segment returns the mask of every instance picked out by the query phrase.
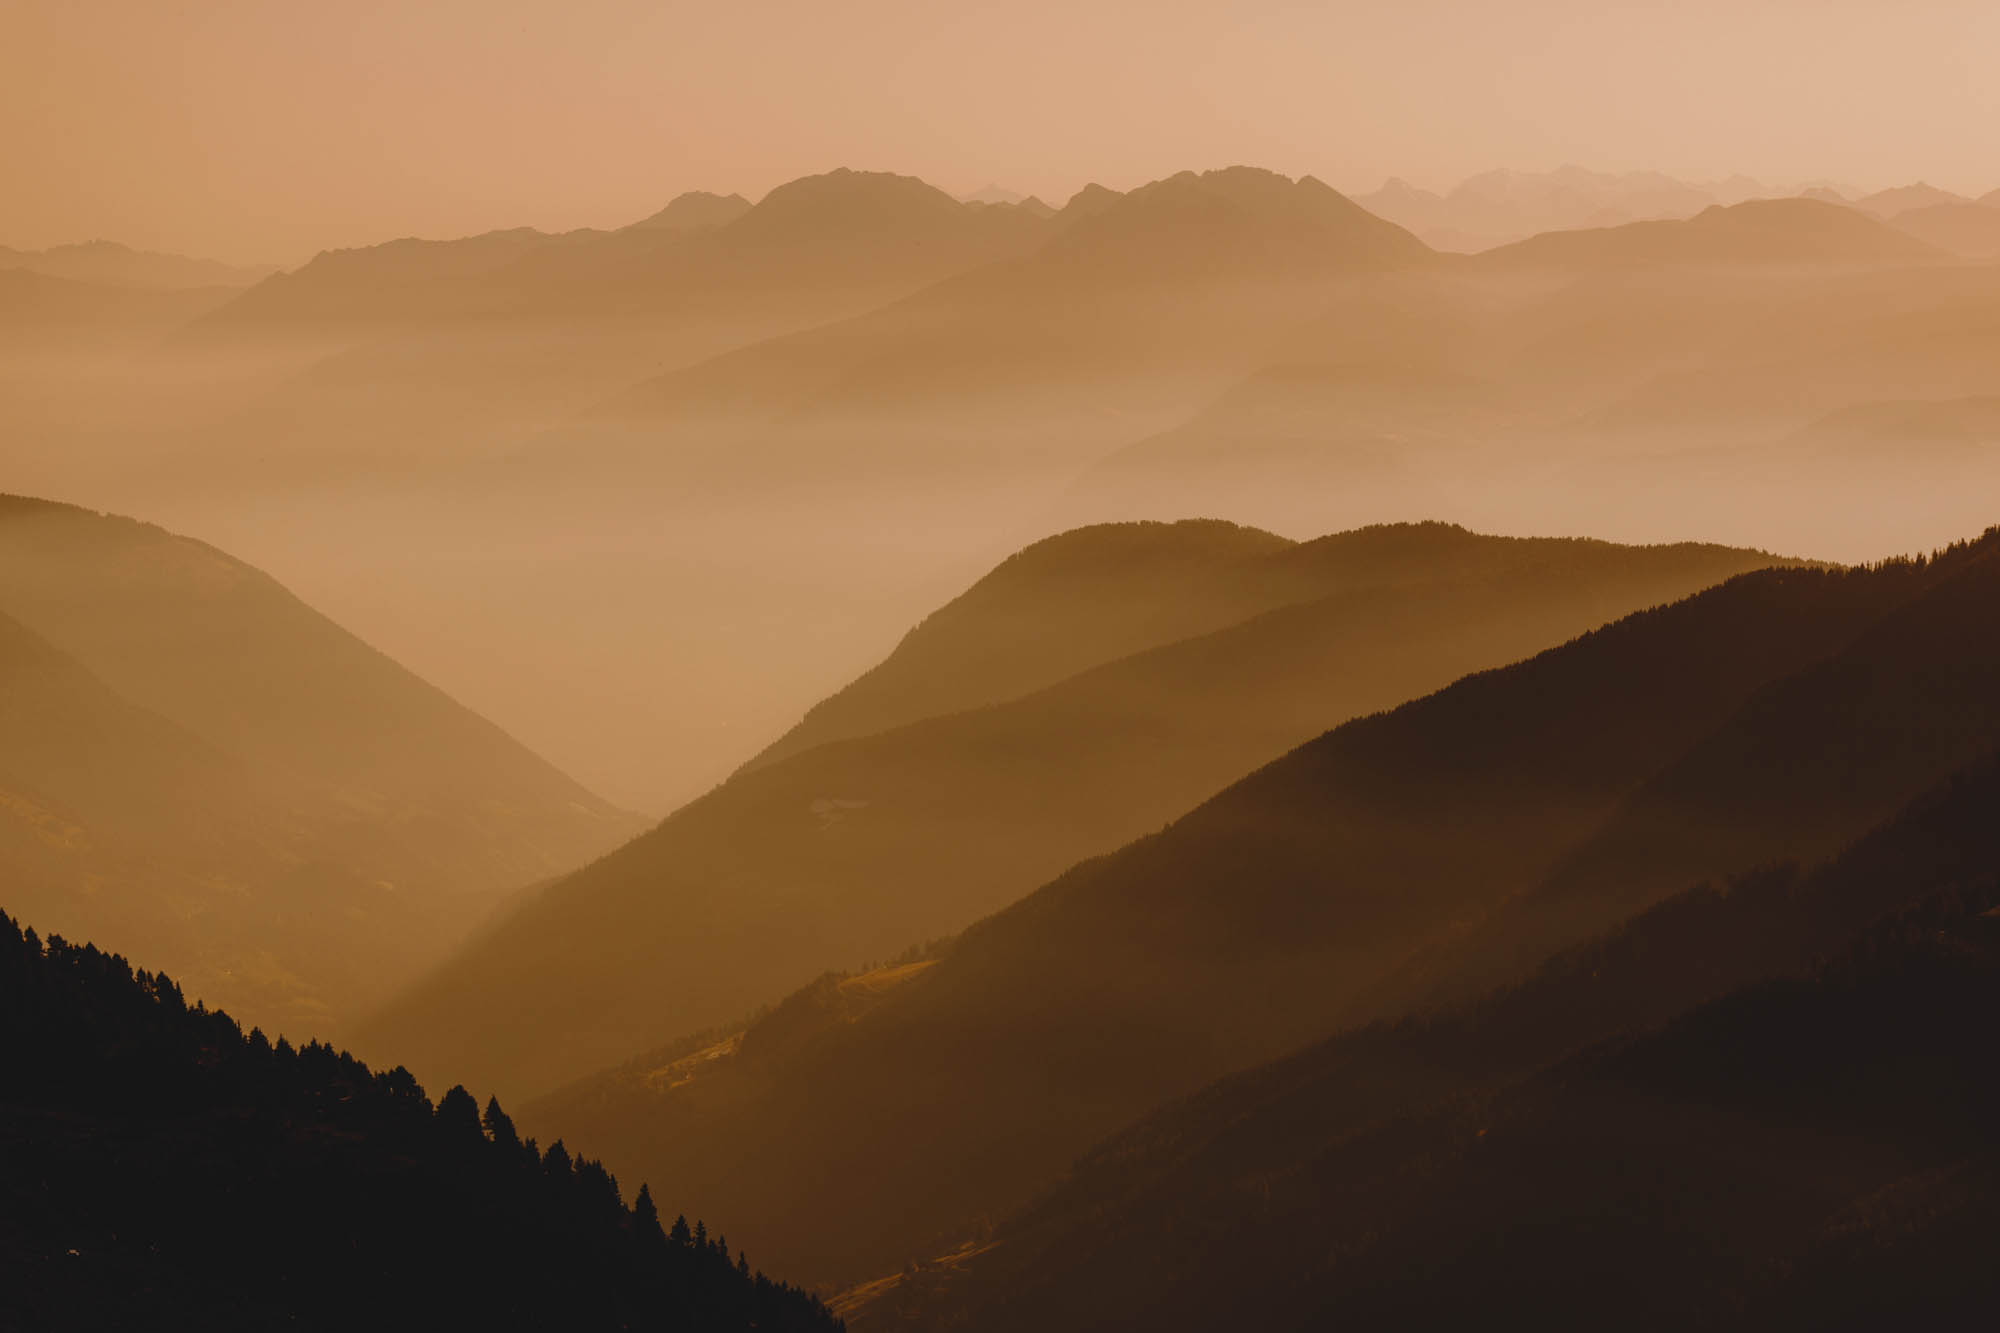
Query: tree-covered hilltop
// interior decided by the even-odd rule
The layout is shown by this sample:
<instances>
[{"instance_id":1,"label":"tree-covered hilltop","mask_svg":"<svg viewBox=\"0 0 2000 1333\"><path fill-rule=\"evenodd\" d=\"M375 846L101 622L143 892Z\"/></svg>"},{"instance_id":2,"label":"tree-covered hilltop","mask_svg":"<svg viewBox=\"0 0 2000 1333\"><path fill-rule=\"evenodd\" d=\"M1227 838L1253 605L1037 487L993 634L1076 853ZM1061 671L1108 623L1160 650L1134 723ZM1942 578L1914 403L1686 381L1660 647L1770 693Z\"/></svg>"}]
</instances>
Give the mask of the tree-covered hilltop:
<instances>
[{"instance_id":1,"label":"tree-covered hilltop","mask_svg":"<svg viewBox=\"0 0 2000 1333\"><path fill-rule=\"evenodd\" d=\"M835 1330L840 1325L814 1296L764 1277L701 1224L665 1227L645 1186L629 1208L602 1164L518 1136L496 1100L481 1113L471 1094L456 1086L434 1106L406 1069L380 1073L319 1042L297 1048L185 999L176 983L90 946L47 940L0 913L0 1276L10 1319L35 1330L135 1326L214 1329L451 1327L584 1329Z\"/></svg>"}]
</instances>

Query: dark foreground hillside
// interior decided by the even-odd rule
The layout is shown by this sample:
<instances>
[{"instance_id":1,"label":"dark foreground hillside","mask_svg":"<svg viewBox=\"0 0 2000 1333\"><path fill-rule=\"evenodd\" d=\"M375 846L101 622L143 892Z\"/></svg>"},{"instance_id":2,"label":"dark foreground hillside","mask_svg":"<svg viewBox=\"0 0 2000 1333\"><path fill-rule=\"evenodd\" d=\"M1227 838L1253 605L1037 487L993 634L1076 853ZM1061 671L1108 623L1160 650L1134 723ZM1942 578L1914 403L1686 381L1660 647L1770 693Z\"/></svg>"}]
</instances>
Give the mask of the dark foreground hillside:
<instances>
[{"instance_id":1,"label":"dark foreground hillside","mask_svg":"<svg viewBox=\"0 0 2000 1333\"><path fill-rule=\"evenodd\" d=\"M317 1042L298 1050L184 1000L176 984L91 947L41 940L0 914L0 1323L11 1329L199 1328L204 1330L401 1328L807 1330L839 1327L815 1298L762 1277L701 1226L664 1229L645 1187L629 1209L603 1166L518 1137L496 1101L481 1116L470 1094L455 1087L435 1108L404 1069L379 1074Z\"/></svg>"},{"instance_id":2,"label":"dark foreground hillside","mask_svg":"<svg viewBox=\"0 0 2000 1333\"><path fill-rule=\"evenodd\" d=\"M1355 1031L1221 1083L1156 1113L1086 1156L1059 1188L1006 1224L980 1250L879 1285L861 1323L873 1327L1193 1330L1244 1321L1261 1328L1320 1327L1338 1315L1366 1327L1461 1328L1497 1311L1536 1327L1941 1328L1987 1326L2000 1311L2000 1278L1980 1244L1993 1234L2000 1098L1987 1030L2000 989L2000 763L1990 759L1953 778L1817 871L1784 866L1688 890L1600 939L1553 960L1528 982L1446 1016Z\"/></svg>"}]
</instances>

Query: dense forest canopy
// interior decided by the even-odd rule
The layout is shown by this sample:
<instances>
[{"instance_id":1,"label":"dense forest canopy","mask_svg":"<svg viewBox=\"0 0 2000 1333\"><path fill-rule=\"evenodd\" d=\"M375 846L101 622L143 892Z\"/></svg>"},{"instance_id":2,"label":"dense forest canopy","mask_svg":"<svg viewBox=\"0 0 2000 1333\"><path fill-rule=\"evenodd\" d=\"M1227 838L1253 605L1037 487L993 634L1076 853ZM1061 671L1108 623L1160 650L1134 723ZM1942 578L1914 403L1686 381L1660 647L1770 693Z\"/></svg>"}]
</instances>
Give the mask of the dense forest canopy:
<instances>
[{"instance_id":1,"label":"dense forest canopy","mask_svg":"<svg viewBox=\"0 0 2000 1333\"><path fill-rule=\"evenodd\" d=\"M483 1110L461 1086L433 1104L406 1069L378 1072L318 1041L296 1048L186 999L175 982L90 946L39 937L0 914L0 1249L8 1322L27 1328L141 1326L214 1330L484 1327L553 1329L834 1330L840 1325L813 1296L764 1277L700 1222L664 1224L645 1185L630 1205L601 1163L520 1137L496 1100Z\"/></svg>"}]
</instances>

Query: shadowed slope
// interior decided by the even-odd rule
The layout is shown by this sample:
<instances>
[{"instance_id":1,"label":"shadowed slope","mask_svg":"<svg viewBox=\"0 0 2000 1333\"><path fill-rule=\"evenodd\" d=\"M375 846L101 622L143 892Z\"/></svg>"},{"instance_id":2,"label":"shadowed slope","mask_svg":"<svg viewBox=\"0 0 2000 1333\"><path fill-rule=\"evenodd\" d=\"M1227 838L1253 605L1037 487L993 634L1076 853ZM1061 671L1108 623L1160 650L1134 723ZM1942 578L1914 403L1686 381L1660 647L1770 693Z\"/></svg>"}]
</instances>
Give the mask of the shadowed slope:
<instances>
[{"instance_id":1,"label":"shadowed slope","mask_svg":"<svg viewBox=\"0 0 2000 1333\"><path fill-rule=\"evenodd\" d=\"M0 612L19 624L17 669L45 695L35 707L15 700L12 781L51 800L51 816L77 826L77 838L40 860L34 886L52 926L72 930L75 912L103 939L129 939L146 920L172 940L161 952L201 988L258 1013L352 1011L470 926L498 894L583 863L627 836L636 825L484 721L326 620L261 573L209 547L148 525L45 502L0 497Z\"/></svg>"},{"instance_id":2,"label":"shadowed slope","mask_svg":"<svg viewBox=\"0 0 2000 1333\"><path fill-rule=\"evenodd\" d=\"M437 861L438 887L487 887L532 879L588 858L629 829L629 817L598 800L488 723L325 619L263 574L203 544L142 523L63 505L7 497L0 501L0 607L68 651L121 694L259 767L330 787L355 806L402 806L402 818L462 826L462 845Z\"/></svg>"},{"instance_id":3,"label":"shadowed slope","mask_svg":"<svg viewBox=\"0 0 2000 1333\"><path fill-rule=\"evenodd\" d=\"M1966 608L1953 583L1978 604L1995 564L1991 540L1938 561L1862 572L1774 571L1744 576L1672 607L1632 617L1520 665L1479 675L1395 712L1349 723L1250 776L1155 836L1079 867L965 934L939 963L872 1012L782 1060L720 1062L671 1095L610 1108L603 1141L646 1145L631 1159L736 1200L744 1224L809 1273L861 1278L949 1245L954 1227L1016 1207L1071 1154L1152 1104L1392 1005L1381 989L1402 967L1543 881L1661 773L1704 742L1752 719L1760 690L1841 656L1904 606L1950 618ZM1881 775L1857 810L1891 806L1981 740L1976 726L1914 763ZM848 1222L838 1238L806 1233L805 1220L832 1211ZM1732 845L1686 875L1738 871ZM1752 854L1782 853L1798 841L1781 831ZM797 1166L814 1162L816 1184L800 1188ZM1967 679L1989 670L1973 643Z\"/></svg>"},{"instance_id":4,"label":"shadowed slope","mask_svg":"<svg viewBox=\"0 0 2000 1333\"><path fill-rule=\"evenodd\" d=\"M1974 993L1950 1000L1933 988L1993 975L2000 882L2000 767L1987 760L1934 791L1823 868L1802 876L1793 866L1687 892L1544 967L1525 984L1438 1019L1363 1029L1218 1084L1158 1112L1092 1151L1048 1197L998 1229L993 1246L906 1277L861 1314L869 1327L1192 1329L1243 1319L1262 1327L1310 1326L1330 1306L1349 1318L1393 1309L1395 1323L1445 1328L1499 1306L1542 1325L1587 1327L1631 1289L1652 1293L1626 1320L1682 1328L1749 1303L1752 1327L1815 1326L1828 1309L1818 1268L1794 1276L1781 1267L1846 1229L1855 1270L1835 1285L1879 1308L1953 1310L1982 1265L1939 1245L1925 1282L1911 1283L1887 1234L1855 1246L1853 1225L1883 1205L1869 1197L1884 1187L1931 1188L1928 1172L1998 1148L1973 1093ZM1731 992L1783 978L1812 980L1745 991L1654 1036L1640 1035ZM1573 1054L1624 1034L1637 1039L1593 1056ZM1940 1241L1967 1223L1940 1209ZM1819 960L1846 953L1842 970L1819 971Z\"/></svg>"},{"instance_id":5,"label":"shadowed slope","mask_svg":"<svg viewBox=\"0 0 2000 1333\"><path fill-rule=\"evenodd\" d=\"M12 618L0 615L0 734L0 803L12 865L22 874L21 857L39 850L45 863L108 839L137 849L178 829L199 828L205 838L226 842L235 822L226 807L260 805L248 769L178 726L123 699L79 663ZM10 901L21 901L30 885L11 885ZM209 802L219 795L222 810Z\"/></svg>"},{"instance_id":6,"label":"shadowed slope","mask_svg":"<svg viewBox=\"0 0 2000 1333\"><path fill-rule=\"evenodd\" d=\"M1782 860L1820 858L1889 814L1939 777L1986 753L2000 734L2000 539L1991 535L1976 552L1947 558L1953 572L1869 629L1840 653L1758 692L1727 722L1634 792L1600 829L1569 852L1542 884L1506 905L1469 937L1469 946L1427 966L1447 995L1473 995L1572 941L1597 933L1704 874Z\"/></svg>"},{"instance_id":7,"label":"shadowed slope","mask_svg":"<svg viewBox=\"0 0 2000 1333\"><path fill-rule=\"evenodd\" d=\"M1258 763L1343 720L1564 639L1636 607L1665 601L1771 558L1714 547L1643 548L1491 538L1431 524L1345 534L1248 558L1216 550L1173 613L1199 613L1178 627L1192 636L1135 653L1016 699L801 751L745 771L615 855L553 888L371 1025L370 1042L404 1051L421 1067L536 1090L742 1012L829 966L893 953L911 941L950 932L1012 900L1074 861L1144 833ZM1118 600L1117 543L1106 536L1044 552L1077 570L1075 586ZM1059 632L1081 607L1058 598L1047 628ZM1160 534L1204 547L1210 529ZM1233 605L1235 622L1202 634L1205 624ZM952 655L929 658L952 673Z\"/></svg>"},{"instance_id":8,"label":"shadowed slope","mask_svg":"<svg viewBox=\"0 0 2000 1333\"><path fill-rule=\"evenodd\" d=\"M327 794L306 780L253 766L121 697L77 662L13 620L0 615L0 893L7 909L123 946L144 946L179 969L199 995L275 1025L323 1027L343 1009L425 963L487 906L488 899L401 895L370 875L356 873L338 817L329 822Z\"/></svg>"},{"instance_id":9,"label":"shadowed slope","mask_svg":"<svg viewBox=\"0 0 2000 1333\"><path fill-rule=\"evenodd\" d=\"M888 659L813 707L801 722L751 761L750 768L825 742L865 735L927 717L1015 698L1100 663L1239 619L1244 613L1227 572L1236 562L1264 557L1291 545L1285 538L1231 524L1193 520L1174 524L1140 523L1082 528L1037 543L1009 558L978 583L911 629Z\"/></svg>"}]
</instances>

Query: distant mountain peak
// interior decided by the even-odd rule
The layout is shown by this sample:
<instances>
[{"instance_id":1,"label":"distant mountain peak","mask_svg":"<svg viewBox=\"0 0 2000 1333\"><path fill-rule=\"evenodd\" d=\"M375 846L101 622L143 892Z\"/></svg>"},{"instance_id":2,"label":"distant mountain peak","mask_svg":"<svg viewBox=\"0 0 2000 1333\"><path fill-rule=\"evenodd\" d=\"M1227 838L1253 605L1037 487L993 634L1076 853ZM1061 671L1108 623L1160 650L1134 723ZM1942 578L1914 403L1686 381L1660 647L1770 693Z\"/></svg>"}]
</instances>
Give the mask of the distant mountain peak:
<instances>
[{"instance_id":1,"label":"distant mountain peak","mask_svg":"<svg viewBox=\"0 0 2000 1333\"><path fill-rule=\"evenodd\" d=\"M798 178L774 188L744 214L742 221L754 228L799 223L866 224L894 216L962 214L964 206L943 191L918 178L889 172L862 171L841 167L825 173Z\"/></svg>"},{"instance_id":2,"label":"distant mountain peak","mask_svg":"<svg viewBox=\"0 0 2000 1333\"><path fill-rule=\"evenodd\" d=\"M1938 204L1972 202L1964 197L1931 185L1926 182L1920 181L1912 184L1878 191L1854 201L1855 208L1882 218L1889 218L1914 209Z\"/></svg>"},{"instance_id":3,"label":"distant mountain peak","mask_svg":"<svg viewBox=\"0 0 2000 1333\"><path fill-rule=\"evenodd\" d=\"M631 225L635 228L656 228L672 230L695 230L724 225L749 211L751 204L740 194L719 195L708 191L688 191L677 196L657 212Z\"/></svg>"},{"instance_id":4,"label":"distant mountain peak","mask_svg":"<svg viewBox=\"0 0 2000 1333\"><path fill-rule=\"evenodd\" d=\"M1239 165L1199 172L1185 171L1151 182L1104 204L1095 215L1082 218L1057 242L1073 254L1089 253L1093 266L1112 265L1125 270L1221 271L1245 265L1276 271L1406 262L1430 253L1415 236L1373 214L1311 175L1293 179L1268 169Z\"/></svg>"},{"instance_id":5,"label":"distant mountain peak","mask_svg":"<svg viewBox=\"0 0 2000 1333\"><path fill-rule=\"evenodd\" d=\"M1071 219L1092 216L1107 209L1123 196L1118 192L1094 182L1086 185L1073 194L1059 212Z\"/></svg>"}]
</instances>

